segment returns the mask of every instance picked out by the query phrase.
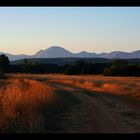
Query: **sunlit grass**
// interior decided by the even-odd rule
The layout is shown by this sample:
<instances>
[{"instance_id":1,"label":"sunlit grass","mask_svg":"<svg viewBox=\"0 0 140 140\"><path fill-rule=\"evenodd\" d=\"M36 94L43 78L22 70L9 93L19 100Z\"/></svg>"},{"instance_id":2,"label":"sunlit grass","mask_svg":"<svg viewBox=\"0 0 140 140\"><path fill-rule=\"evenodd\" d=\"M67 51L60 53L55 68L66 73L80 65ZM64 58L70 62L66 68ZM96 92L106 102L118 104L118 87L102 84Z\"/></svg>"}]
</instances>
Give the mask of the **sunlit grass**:
<instances>
[{"instance_id":1,"label":"sunlit grass","mask_svg":"<svg viewBox=\"0 0 140 140\"><path fill-rule=\"evenodd\" d=\"M32 78L36 79L37 78L42 78L46 79L50 82L54 82L58 83L67 84L73 86L75 86L89 90L106 93L118 95L123 95L128 98L140 101L140 78L138 77L119 77L96 75L83 75L71 76L60 74L55 74L43 75L39 74L37 75L19 74L18 77L27 77L32 79Z\"/></svg>"},{"instance_id":2,"label":"sunlit grass","mask_svg":"<svg viewBox=\"0 0 140 140\"><path fill-rule=\"evenodd\" d=\"M53 88L45 84L36 81L24 79L9 79L4 81L3 82L3 87L0 88L0 131L1 133L10 132L39 132L43 130L44 124L43 124L46 118L43 118L43 114L45 110L45 108L49 103L54 101L54 99Z\"/></svg>"},{"instance_id":3,"label":"sunlit grass","mask_svg":"<svg viewBox=\"0 0 140 140\"><path fill-rule=\"evenodd\" d=\"M56 79L55 77L53 80L53 78L48 81L58 83L65 84L82 88L93 91L105 93L117 95L123 95L127 97L128 98L136 100L140 100L140 92L139 94L140 88L140 79L136 77L133 77L129 79L129 77L124 77L126 78L120 77L113 77L97 76L80 76L70 77L70 78L66 76L67 77L63 76L63 79L61 75L61 78Z\"/></svg>"},{"instance_id":4,"label":"sunlit grass","mask_svg":"<svg viewBox=\"0 0 140 140\"><path fill-rule=\"evenodd\" d=\"M71 109L75 104L79 104L80 102L74 95L74 97L70 94L60 90L59 89L52 86L50 86L48 82L40 82L35 80L31 80L21 76L21 77L16 76L12 77L7 79L8 80L3 80L1 81L0 94L0 133L46 133L59 131L64 128L61 128L61 121L63 121L63 118L61 118L61 114L66 113L64 112L69 112Z\"/></svg>"}]
</instances>

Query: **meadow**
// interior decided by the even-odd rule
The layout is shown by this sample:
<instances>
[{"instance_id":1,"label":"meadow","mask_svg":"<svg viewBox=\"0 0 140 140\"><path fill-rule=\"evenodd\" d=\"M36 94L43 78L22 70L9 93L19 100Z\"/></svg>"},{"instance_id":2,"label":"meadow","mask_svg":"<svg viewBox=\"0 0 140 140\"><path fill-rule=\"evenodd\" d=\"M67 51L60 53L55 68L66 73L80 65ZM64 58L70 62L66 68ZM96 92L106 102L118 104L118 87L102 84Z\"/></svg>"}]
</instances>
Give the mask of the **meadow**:
<instances>
[{"instance_id":1,"label":"meadow","mask_svg":"<svg viewBox=\"0 0 140 140\"><path fill-rule=\"evenodd\" d=\"M64 84L69 84L67 85L75 86L89 90L90 90L103 93L117 95L124 96L132 100L132 99L137 100L139 101L140 99L140 92L139 94L140 88L140 78L136 77L119 77L103 76L98 75L94 76L76 76L70 77L64 76L64 78L57 79L57 80L52 78L52 81Z\"/></svg>"},{"instance_id":2,"label":"meadow","mask_svg":"<svg viewBox=\"0 0 140 140\"><path fill-rule=\"evenodd\" d=\"M140 92L139 94L140 88L140 78L138 77L133 77L111 76L93 75L84 75L70 76L62 74L50 74L46 75L38 74L37 75L35 74L29 75L31 74L16 74L16 77L23 77L31 79L46 80L49 82L52 82L64 84L78 87L89 90L103 93L117 95L125 96L125 97L136 100L140 101ZM14 77L14 74L13 75Z\"/></svg>"},{"instance_id":3,"label":"meadow","mask_svg":"<svg viewBox=\"0 0 140 140\"><path fill-rule=\"evenodd\" d=\"M108 111L108 107L112 109L111 107L115 105L114 102L123 108L122 102L127 100L131 102L131 105L136 105L139 110L140 106L139 104L140 96L140 78L136 77L113 77L97 75L87 75L71 76L60 74L51 74L47 75L43 74L38 75L34 74L9 74L8 78L0 81L0 133L38 133L69 132L73 131L76 132L95 132L95 126L88 122L90 117L92 122L94 117L89 115L91 114L94 115L94 111L100 114L94 118L98 121L98 117L103 121L105 119L107 125L112 123L112 126L108 126L108 128L105 128L99 123L96 124L102 127L97 132L111 132L111 130L118 131L118 130L115 130L117 120ZM105 99L107 103L111 101L110 106L100 104L100 102L104 102ZM97 104L97 108L92 109L92 104L95 105ZM122 99L125 99L120 102L117 98L117 96ZM81 114L81 119L79 119L80 114L79 110L81 109L82 116ZM115 98L113 99L109 97L105 95L110 95ZM117 127L120 132L121 128L121 125ZM102 118L103 114L106 114L106 118ZM140 112L136 110L135 114L131 116L137 115L136 112ZM96 95L98 101L94 101L94 97L96 100ZM84 125L88 125L87 129ZM80 122L81 120L87 123ZM136 133L139 129L139 125L138 127ZM114 123L114 126L112 122L113 119ZM88 93L90 95L87 98ZM98 95L102 97L100 99ZM76 109L78 111L72 111ZM100 112L103 108L103 112ZM112 116L108 117L108 114ZM112 120L108 120L111 117ZM124 106L125 111L127 110ZM122 115L124 112L122 110ZM138 125L140 122L137 122ZM107 129L110 127L110 130ZM73 128L75 125L75 129ZM110 121L111 123L107 122ZM132 120L135 121L135 119Z\"/></svg>"}]
</instances>

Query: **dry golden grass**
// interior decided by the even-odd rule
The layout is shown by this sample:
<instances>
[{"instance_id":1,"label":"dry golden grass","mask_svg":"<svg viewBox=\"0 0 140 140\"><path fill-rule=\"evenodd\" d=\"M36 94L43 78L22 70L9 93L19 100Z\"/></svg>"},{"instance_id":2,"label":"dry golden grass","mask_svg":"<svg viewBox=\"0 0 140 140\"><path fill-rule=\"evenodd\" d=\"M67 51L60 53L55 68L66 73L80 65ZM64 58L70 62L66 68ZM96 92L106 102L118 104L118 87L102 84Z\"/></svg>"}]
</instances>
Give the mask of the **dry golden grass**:
<instances>
[{"instance_id":1,"label":"dry golden grass","mask_svg":"<svg viewBox=\"0 0 140 140\"><path fill-rule=\"evenodd\" d=\"M121 77L117 76L115 77L111 76L93 75L85 75L71 76L60 74L39 75L21 74L15 76L24 77L36 79L37 78L41 79L46 79L51 82L55 82L59 83L66 84L73 86L75 86L86 89L99 92L108 93L118 95L122 95L126 96L131 99L140 100L140 78L138 77Z\"/></svg>"},{"instance_id":2,"label":"dry golden grass","mask_svg":"<svg viewBox=\"0 0 140 140\"><path fill-rule=\"evenodd\" d=\"M32 75L28 74L19 74L15 76L22 77L24 77L36 79L37 78L41 79L45 79L51 82L55 82L59 83L66 84L73 86L75 86L86 89L99 92L108 93L118 95L123 95L131 99L140 100L140 78L138 77L121 77L117 76L115 77L111 76L93 75L83 75L71 76L60 74L51 74L45 75L37 74Z\"/></svg>"},{"instance_id":3,"label":"dry golden grass","mask_svg":"<svg viewBox=\"0 0 140 140\"><path fill-rule=\"evenodd\" d=\"M24 79L14 79L13 78L3 81L4 86L0 88L0 132L32 132L43 129L43 125L41 121L43 121L42 114L44 110L43 110L46 105L54 100L53 88L45 84L36 81Z\"/></svg>"},{"instance_id":4,"label":"dry golden grass","mask_svg":"<svg viewBox=\"0 0 140 140\"><path fill-rule=\"evenodd\" d=\"M89 90L95 91L98 92L113 94L118 95L123 95L127 97L128 98L134 99L136 100L140 100L140 78L136 77L117 77L99 76L74 76L68 77L70 76L66 76L62 75L64 76L59 76L56 78L50 78L49 82L54 82L63 84L67 84L73 86L75 86Z\"/></svg>"}]
</instances>

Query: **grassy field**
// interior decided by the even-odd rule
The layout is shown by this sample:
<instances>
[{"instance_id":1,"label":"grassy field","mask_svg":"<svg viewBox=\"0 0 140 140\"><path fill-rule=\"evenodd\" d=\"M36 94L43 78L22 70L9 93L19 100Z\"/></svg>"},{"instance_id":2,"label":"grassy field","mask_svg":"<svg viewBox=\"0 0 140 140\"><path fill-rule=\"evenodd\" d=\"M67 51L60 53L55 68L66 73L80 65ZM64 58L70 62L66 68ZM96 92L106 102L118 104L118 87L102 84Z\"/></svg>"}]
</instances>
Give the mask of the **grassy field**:
<instances>
[{"instance_id":1,"label":"grassy field","mask_svg":"<svg viewBox=\"0 0 140 140\"><path fill-rule=\"evenodd\" d=\"M86 77L82 76L84 77L80 76L82 77L74 77L70 79L71 78L64 77L64 79L53 79L49 81L51 81L60 83L65 84L72 85L70 86L75 86L89 90L95 91L98 92L106 93L111 94L124 96L130 99L137 100L139 101L140 99L140 92L139 94L140 88L140 78L134 77L114 77L96 76L88 76Z\"/></svg>"},{"instance_id":2,"label":"grassy field","mask_svg":"<svg viewBox=\"0 0 140 140\"><path fill-rule=\"evenodd\" d=\"M106 118L102 118L104 111L108 107L99 103L105 101L109 105L109 109L116 104L116 105L120 105L115 109L120 112L121 108L125 109L122 111L122 115L127 109L122 105L123 103L113 99L109 97L103 96L105 95L118 96L122 98L129 99L131 102L133 104L140 101L140 78L134 77L110 77L98 75L92 76L87 75L83 76L70 76L53 74L47 75L41 75L19 74L8 75L10 78L0 81L0 133L41 133L64 132L68 127L70 132L74 127L69 128L73 123L76 127L76 130L81 131L79 128L85 128L84 124L88 124L87 130L91 132L96 129L92 126L90 126L92 121L95 123L92 119L94 118L98 123L98 116L94 117L96 111L99 116L100 120L110 121L108 115L112 113L106 111ZM116 124L115 123L112 129L110 125L110 130L106 129L105 131L113 130ZM62 116L66 116L70 118L68 124L68 119L63 118ZM81 124L80 120L85 121L88 123ZM96 108L92 109L93 105L97 106L97 111ZM102 126L101 130L105 128L99 123L97 125ZM136 116L137 111L131 115ZM129 114L130 110L128 108L128 112L125 114ZM90 112L94 112L92 114L93 116L90 116ZM78 111L74 111L76 113L72 113L74 109ZM85 115L81 115L81 119L79 119L81 113ZM106 125L111 124L109 121ZM81 130L85 132L86 132L86 129ZM80 109L84 111L79 112ZM76 104L77 106L82 105L76 108ZM90 95L87 98L88 93ZM102 97L98 97L99 94ZM111 118L115 118L112 115ZM89 117L91 120L89 123ZM137 129L139 131L139 125ZM135 119L132 120L134 123ZM103 111L99 112L103 109ZM116 122L116 120L112 120Z\"/></svg>"},{"instance_id":3,"label":"grassy field","mask_svg":"<svg viewBox=\"0 0 140 140\"><path fill-rule=\"evenodd\" d=\"M53 82L75 86L89 90L110 94L119 95L124 96L133 100L140 100L140 78L138 77L116 77L110 76L94 75L74 76L60 75L56 74L44 75L36 75L20 74L15 76L20 77L24 77L34 79L43 80L43 79L48 81L49 82Z\"/></svg>"},{"instance_id":4,"label":"grassy field","mask_svg":"<svg viewBox=\"0 0 140 140\"><path fill-rule=\"evenodd\" d=\"M40 82L23 78L10 78L6 80L1 80L0 97L0 133L45 133L52 132L61 128L57 128L60 124L61 118L58 116L66 110L68 111L70 107L71 106L77 101L69 95L63 94L64 93L59 93L59 100L57 99L57 95L54 88ZM72 98L71 103L68 99ZM62 105L65 104L65 107Z\"/></svg>"}]
</instances>

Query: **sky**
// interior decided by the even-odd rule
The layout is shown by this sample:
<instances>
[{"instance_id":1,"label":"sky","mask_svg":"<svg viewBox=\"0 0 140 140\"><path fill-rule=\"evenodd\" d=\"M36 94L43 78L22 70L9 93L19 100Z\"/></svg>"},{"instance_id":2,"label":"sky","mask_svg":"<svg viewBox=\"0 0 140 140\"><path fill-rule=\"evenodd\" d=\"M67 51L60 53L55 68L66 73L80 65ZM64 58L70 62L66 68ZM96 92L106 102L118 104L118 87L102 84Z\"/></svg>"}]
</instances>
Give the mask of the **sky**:
<instances>
[{"instance_id":1,"label":"sky","mask_svg":"<svg viewBox=\"0 0 140 140\"><path fill-rule=\"evenodd\" d=\"M103 52L122 51L130 52L131 51L140 50L140 7L0 7L0 52L5 52L13 54L34 54L40 50L44 50L52 46L59 46L64 48L72 52L76 53L82 51L101 53Z\"/></svg>"}]
</instances>

